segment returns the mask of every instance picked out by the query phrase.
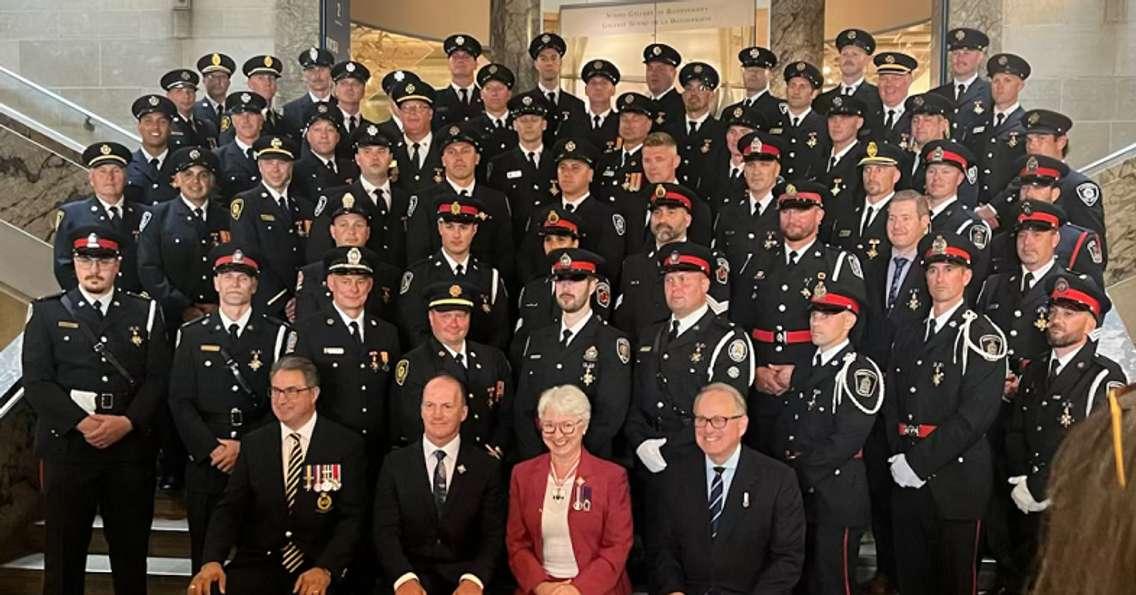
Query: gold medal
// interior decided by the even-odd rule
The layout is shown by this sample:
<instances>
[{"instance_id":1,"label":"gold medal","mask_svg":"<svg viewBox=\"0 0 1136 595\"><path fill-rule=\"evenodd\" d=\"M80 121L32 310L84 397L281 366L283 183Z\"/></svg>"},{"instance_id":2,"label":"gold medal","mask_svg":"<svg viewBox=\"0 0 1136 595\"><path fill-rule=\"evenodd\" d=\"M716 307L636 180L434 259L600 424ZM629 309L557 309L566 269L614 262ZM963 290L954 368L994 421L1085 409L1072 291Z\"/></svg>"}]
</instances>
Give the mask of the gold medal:
<instances>
[{"instance_id":1,"label":"gold medal","mask_svg":"<svg viewBox=\"0 0 1136 595\"><path fill-rule=\"evenodd\" d=\"M255 372L261 368L263 364L260 359L261 350L251 350L251 359L248 364L249 368Z\"/></svg>"},{"instance_id":2,"label":"gold medal","mask_svg":"<svg viewBox=\"0 0 1136 595\"><path fill-rule=\"evenodd\" d=\"M702 358L702 352L705 347L705 343L698 342L695 346L695 351L691 354L690 359L691 363L697 363L701 362Z\"/></svg>"},{"instance_id":3,"label":"gold medal","mask_svg":"<svg viewBox=\"0 0 1136 595\"><path fill-rule=\"evenodd\" d=\"M129 331L131 334L130 341L137 347L141 347L143 340L142 336L141 336L139 327L135 326L130 326Z\"/></svg>"},{"instance_id":4,"label":"gold medal","mask_svg":"<svg viewBox=\"0 0 1136 595\"><path fill-rule=\"evenodd\" d=\"M879 254L877 247L881 241L878 239L868 239L869 248L866 252L866 255L871 259L875 259Z\"/></svg>"},{"instance_id":5,"label":"gold medal","mask_svg":"<svg viewBox=\"0 0 1136 595\"><path fill-rule=\"evenodd\" d=\"M332 505L332 499L330 495L326 492L322 492L317 500L317 509L321 512L326 512L330 510Z\"/></svg>"},{"instance_id":6,"label":"gold medal","mask_svg":"<svg viewBox=\"0 0 1136 595\"><path fill-rule=\"evenodd\" d=\"M1070 411L1072 403L1069 401L1065 401L1063 411L1059 419L1060 425L1064 428L1068 428L1072 425L1074 421Z\"/></svg>"},{"instance_id":7,"label":"gold medal","mask_svg":"<svg viewBox=\"0 0 1136 595\"><path fill-rule=\"evenodd\" d=\"M932 384L936 386L940 385L944 377L944 373L942 372L943 364L939 362L935 362L933 365L934 371L932 375Z\"/></svg>"},{"instance_id":8,"label":"gold medal","mask_svg":"<svg viewBox=\"0 0 1136 595\"><path fill-rule=\"evenodd\" d=\"M582 380L585 386L589 386L595 381L595 377L592 373L590 366L585 372L583 376L582 375Z\"/></svg>"}]
</instances>

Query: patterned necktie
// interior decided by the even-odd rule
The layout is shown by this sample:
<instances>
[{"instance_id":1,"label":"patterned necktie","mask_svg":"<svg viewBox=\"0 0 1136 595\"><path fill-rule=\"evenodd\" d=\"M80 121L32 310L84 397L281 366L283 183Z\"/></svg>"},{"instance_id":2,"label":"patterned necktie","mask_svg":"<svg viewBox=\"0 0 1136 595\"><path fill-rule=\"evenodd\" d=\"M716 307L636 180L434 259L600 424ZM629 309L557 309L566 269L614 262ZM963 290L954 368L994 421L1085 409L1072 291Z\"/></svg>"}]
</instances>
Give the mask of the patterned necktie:
<instances>
[{"instance_id":1,"label":"patterned necktie","mask_svg":"<svg viewBox=\"0 0 1136 595\"><path fill-rule=\"evenodd\" d=\"M446 470L445 462L446 454L443 450L439 449L434 452L434 455L437 460L433 475L433 494L437 515L441 515L447 495Z\"/></svg>"},{"instance_id":2,"label":"patterned necktie","mask_svg":"<svg viewBox=\"0 0 1136 595\"><path fill-rule=\"evenodd\" d=\"M285 482L285 495L289 514L294 510L300 479L303 457L300 434L294 432L288 435L291 445ZM293 573L303 565L303 553L292 541L288 541L282 549L282 564L289 573Z\"/></svg>"},{"instance_id":3,"label":"patterned necktie","mask_svg":"<svg viewBox=\"0 0 1136 595\"><path fill-rule=\"evenodd\" d=\"M887 306L889 310L892 307L897 297L903 276L903 272L909 260L903 257L893 257L894 267L894 273L890 285L887 297Z\"/></svg>"},{"instance_id":4,"label":"patterned necktie","mask_svg":"<svg viewBox=\"0 0 1136 595\"><path fill-rule=\"evenodd\" d=\"M724 489L723 474L725 467L716 465L713 469L715 474L712 480L709 498L709 504L708 509L710 521L711 536L714 540L718 533L720 519L724 506Z\"/></svg>"}]
</instances>

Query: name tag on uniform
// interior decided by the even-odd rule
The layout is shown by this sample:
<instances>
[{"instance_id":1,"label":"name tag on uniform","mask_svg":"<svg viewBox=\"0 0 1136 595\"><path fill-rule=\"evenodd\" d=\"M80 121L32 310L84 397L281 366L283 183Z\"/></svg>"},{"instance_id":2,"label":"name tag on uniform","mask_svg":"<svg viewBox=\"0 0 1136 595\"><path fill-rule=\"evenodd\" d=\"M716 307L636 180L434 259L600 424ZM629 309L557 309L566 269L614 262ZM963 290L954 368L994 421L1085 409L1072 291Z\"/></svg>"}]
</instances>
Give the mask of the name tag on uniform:
<instances>
[{"instance_id":1,"label":"name tag on uniform","mask_svg":"<svg viewBox=\"0 0 1136 595\"><path fill-rule=\"evenodd\" d=\"M842 238L851 236L851 230L847 229L839 231L839 237L843 237Z\"/></svg>"},{"instance_id":2,"label":"name tag on uniform","mask_svg":"<svg viewBox=\"0 0 1136 595\"><path fill-rule=\"evenodd\" d=\"M262 213L259 218L263 221L275 221L275 216L271 214L266 214Z\"/></svg>"},{"instance_id":3,"label":"name tag on uniform","mask_svg":"<svg viewBox=\"0 0 1136 595\"><path fill-rule=\"evenodd\" d=\"M642 352L649 352L652 350L652 346L648 345L647 345L640 347L639 351Z\"/></svg>"},{"instance_id":4,"label":"name tag on uniform","mask_svg":"<svg viewBox=\"0 0 1136 595\"><path fill-rule=\"evenodd\" d=\"M529 355L529 359L534 360L540 359L542 358L542 354L536 353L535 354L531 354Z\"/></svg>"},{"instance_id":5,"label":"name tag on uniform","mask_svg":"<svg viewBox=\"0 0 1136 595\"><path fill-rule=\"evenodd\" d=\"M977 127L972 128L972 134L978 134L983 132L986 130L986 126L981 126Z\"/></svg>"},{"instance_id":6,"label":"name tag on uniform","mask_svg":"<svg viewBox=\"0 0 1136 595\"><path fill-rule=\"evenodd\" d=\"M201 344L200 347L200 351L207 352L220 352L220 346L212 344Z\"/></svg>"},{"instance_id":7,"label":"name tag on uniform","mask_svg":"<svg viewBox=\"0 0 1136 595\"><path fill-rule=\"evenodd\" d=\"M523 173L521 170L516 170L512 171L508 171L506 174L507 179L513 179L522 177Z\"/></svg>"},{"instance_id":8,"label":"name tag on uniform","mask_svg":"<svg viewBox=\"0 0 1136 595\"><path fill-rule=\"evenodd\" d=\"M606 177L611 177L615 175L615 172L612 170L606 170L601 174Z\"/></svg>"},{"instance_id":9,"label":"name tag on uniform","mask_svg":"<svg viewBox=\"0 0 1136 595\"><path fill-rule=\"evenodd\" d=\"M77 322L65 321L58 321L57 324L58 327L63 328L75 329L79 328L79 324Z\"/></svg>"},{"instance_id":10,"label":"name tag on uniform","mask_svg":"<svg viewBox=\"0 0 1136 595\"><path fill-rule=\"evenodd\" d=\"M322 352L326 355L341 355L345 353L344 348L340 347L325 347Z\"/></svg>"}]
</instances>

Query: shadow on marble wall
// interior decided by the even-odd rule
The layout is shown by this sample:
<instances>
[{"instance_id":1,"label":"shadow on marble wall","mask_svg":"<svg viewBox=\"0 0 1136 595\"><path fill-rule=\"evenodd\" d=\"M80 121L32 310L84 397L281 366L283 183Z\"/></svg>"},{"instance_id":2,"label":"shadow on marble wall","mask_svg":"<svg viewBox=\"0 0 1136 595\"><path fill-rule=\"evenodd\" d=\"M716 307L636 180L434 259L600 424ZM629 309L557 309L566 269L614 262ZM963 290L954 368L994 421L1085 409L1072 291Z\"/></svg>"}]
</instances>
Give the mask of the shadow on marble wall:
<instances>
[{"instance_id":1,"label":"shadow on marble wall","mask_svg":"<svg viewBox=\"0 0 1136 595\"><path fill-rule=\"evenodd\" d=\"M0 127L0 218L45 241L51 241L52 231L56 206L88 194L87 175L83 168L34 142L26 136L6 127Z\"/></svg>"},{"instance_id":2,"label":"shadow on marble wall","mask_svg":"<svg viewBox=\"0 0 1136 595\"><path fill-rule=\"evenodd\" d=\"M1136 157L1110 167L1093 175L1103 189L1109 259L1106 284L1111 285L1128 279L1136 275Z\"/></svg>"}]
</instances>

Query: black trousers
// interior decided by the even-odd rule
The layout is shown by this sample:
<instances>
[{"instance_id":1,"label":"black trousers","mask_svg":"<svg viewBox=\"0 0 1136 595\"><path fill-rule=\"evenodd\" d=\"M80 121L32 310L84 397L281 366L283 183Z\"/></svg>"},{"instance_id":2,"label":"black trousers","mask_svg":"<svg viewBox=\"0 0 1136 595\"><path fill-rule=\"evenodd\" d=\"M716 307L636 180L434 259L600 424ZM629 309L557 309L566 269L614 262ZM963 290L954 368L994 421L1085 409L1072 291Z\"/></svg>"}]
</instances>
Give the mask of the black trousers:
<instances>
[{"instance_id":1,"label":"black trousers","mask_svg":"<svg viewBox=\"0 0 1136 595\"><path fill-rule=\"evenodd\" d=\"M806 550L804 572L795 592L800 595L852 595L857 592L856 575L859 546L865 529L828 524L808 523L806 529Z\"/></svg>"},{"instance_id":2,"label":"black trousers","mask_svg":"<svg viewBox=\"0 0 1136 595\"><path fill-rule=\"evenodd\" d=\"M293 587L299 575L311 567L306 565L295 573L288 573L277 560L269 559L260 559L256 561L241 560L239 556L225 566L226 582L226 593L230 595L254 594L261 595L291 595ZM327 595L341 595L345 592L333 581L326 591ZM212 590L213 595L220 595L220 591L215 585Z\"/></svg>"},{"instance_id":3,"label":"black trousers","mask_svg":"<svg viewBox=\"0 0 1136 595\"><path fill-rule=\"evenodd\" d=\"M83 593L87 553L91 538L93 521L97 513L103 517L105 537L108 543L114 589L117 595L144 595L147 591L146 562L154 504L155 472L153 459L134 461L66 463L44 461L44 491L46 499L46 538L43 594L48 595L71 595Z\"/></svg>"},{"instance_id":4,"label":"black trousers","mask_svg":"<svg viewBox=\"0 0 1136 595\"><path fill-rule=\"evenodd\" d=\"M204 543L210 517L212 512L220 501L223 493L215 493L197 492L187 489L185 500L187 511L187 519L190 536L192 572L195 574L201 568ZM187 488L192 488L187 481Z\"/></svg>"},{"instance_id":5,"label":"black trousers","mask_svg":"<svg viewBox=\"0 0 1136 595\"><path fill-rule=\"evenodd\" d=\"M977 595L977 548L982 523L980 519L946 519L940 515L930 490L926 485L922 489L902 488L896 486L892 494L893 518L898 586L902 595Z\"/></svg>"},{"instance_id":6,"label":"black trousers","mask_svg":"<svg viewBox=\"0 0 1136 595\"><path fill-rule=\"evenodd\" d=\"M876 547L877 573L886 576L894 582L896 573L894 534L892 526L892 516L891 495L894 484L887 459L891 453L887 442L886 425L882 414L877 419L864 445L864 460L871 503L872 531Z\"/></svg>"}]
</instances>

